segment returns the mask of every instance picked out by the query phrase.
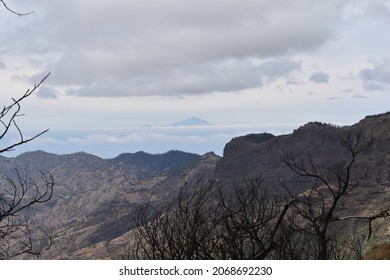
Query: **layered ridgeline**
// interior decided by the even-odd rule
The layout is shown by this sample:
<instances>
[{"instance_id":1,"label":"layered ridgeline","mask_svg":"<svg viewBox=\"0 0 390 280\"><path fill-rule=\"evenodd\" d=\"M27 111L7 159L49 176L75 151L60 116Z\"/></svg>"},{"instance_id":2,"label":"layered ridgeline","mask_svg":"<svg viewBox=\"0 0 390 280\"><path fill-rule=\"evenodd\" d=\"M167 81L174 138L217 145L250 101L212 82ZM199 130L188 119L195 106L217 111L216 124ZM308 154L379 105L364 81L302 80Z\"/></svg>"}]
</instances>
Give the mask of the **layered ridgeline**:
<instances>
[{"instance_id":1,"label":"layered ridgeline","mask_svg":"<svg viewBox=\"0 0 390 280\"><path fill-rule=\"evenodd\" d=\"M26 213L45 228L52 237L52 247L41 257L46 258L83 258L109 258L112 254L105 250L104 255L96 249L97 244L107 243L122 235L134 227L134 221L131 215L134 207L150 200L164 200L174 193L190 177L210 177L219 158L211 152L202 156L194 154L176 151L153 155L142 152L122 154L112 159L104 159L85 153L78 153L66 155L58 155L46 153L42 151L23 153L15 158L0 157L0 168L2 176L13 176L16 169L25 174L34 178L41 171L50 172L55 179L56 183L52 199L48 202L36 207L30 207ZM124 249L121 245L119 252Z\"/></svg>"},{"instance_id":2,"label":"layered ridgeline","mask_svg":"<svg viewBox=\"0 0 390 280\"><path fill-rule=\"evenodd\" d=\"M0 168L2 175L14 172L15 168L30 175L42 171L49 171L57 181L53 197L49 202L29 209L28 215L41 223L51 235L53 243L49 251L45 252L42 258L88 259L117 258L125 253L134 224L133 210L147 201L164 201L173 197L184 183L192 179L201 178L213 178L229 190L232 181L262 176L266 186L274 191L284 193L287 189L290 194L297 195L306 191L311 187L308 181L298 177L281 159L284 154L294 155L297 161L310 159L314 162L326 167L348 161L348 154L340 143L340 135L351 129L362 132L362 142L374 139L373 145L357 156L354 166L359 170L366 170L367 174L356 189L339 204L340 212L347 215L368 214L375 212L377 208L390 207L390 113L367 117L353 126L343 127L315 122L310 123L298 128L292 134L277 136L265 133L253 134L235 138L226 144L222 158L212 153L199 155L177 151L154 155L141 152L130 154L122 154L112 159L104 159L85 153L62 155L49 154L41 151L26 153L14 158L0 157ZM387 221L380 221L375 227L374 243L388 241L390 233Z\"/></svg>"}]
</instances>

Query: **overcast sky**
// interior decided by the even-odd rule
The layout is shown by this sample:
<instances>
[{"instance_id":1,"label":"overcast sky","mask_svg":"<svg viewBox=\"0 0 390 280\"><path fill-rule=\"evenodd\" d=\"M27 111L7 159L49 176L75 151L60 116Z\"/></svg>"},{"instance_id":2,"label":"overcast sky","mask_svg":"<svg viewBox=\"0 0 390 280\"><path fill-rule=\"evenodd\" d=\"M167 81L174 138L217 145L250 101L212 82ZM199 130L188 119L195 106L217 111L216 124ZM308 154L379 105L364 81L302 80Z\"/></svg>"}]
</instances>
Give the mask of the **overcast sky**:
<instances>
[{"instance_id":1,"label":"overcast sky","mask_svg":"<svg viewBox=\"0 0 390 280\"><path fill-rule=\"evenodd\" d=\"M207 0L72 0L64 1L42 0L7 0L8 6L18 12L35 12L28 16L19 17L10 13L0 6L0 56L1 106L8 104L12 97L18 97L50 71L50 76L38 92L23 105L24 116L20 126L26 131L50 128L49 132L25 150L38 148L58 153L65 153L85 150L107 158L119 153L141 150L160 152L175 148L201 153L213 150L221 155L224 144L235 136L251 132L287 133L310 120L339 124L353 124L367 115L390 111L390 1L382 0ZM193 116L207 120L214 126L205 128L171 128L166 126Z\"/></svg>"}]
</instances>

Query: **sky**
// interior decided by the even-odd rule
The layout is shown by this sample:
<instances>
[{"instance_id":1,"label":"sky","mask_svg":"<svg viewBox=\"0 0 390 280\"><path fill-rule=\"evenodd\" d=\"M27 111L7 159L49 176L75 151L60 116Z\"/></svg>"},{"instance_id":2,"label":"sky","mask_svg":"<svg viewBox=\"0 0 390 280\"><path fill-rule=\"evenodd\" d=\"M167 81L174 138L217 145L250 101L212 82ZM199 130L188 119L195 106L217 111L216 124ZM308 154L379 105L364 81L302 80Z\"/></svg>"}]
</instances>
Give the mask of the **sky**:
<instances>
[{"instance_id":1,"label":"sky","mask_svg":"<svg viewBox=\"0 0 390 280\"><path fill-rule=\"evenodd\" d=\"M0 105L5 106L41 80L49 72L49 77L38 90L21 105L24 116L18 118L18 125L27 137L48 128L48 133L4 156L12 156L25 151L39 149L59 154L85 151L106 158L114 157L123 152L135 152L141 150L152 153L161 153L174 149L202 154L212 150L222 156L224 145L234 137L251 133L269 132L277 135L289 133L307 122L316 121L341 125L350 125L369 115L390 111L390 1L384 0L212 0L72 0L64 1L42 0L7 0L8 7L20 13L34 12L22 17L12 14L0 4ZM197 117L208 121L212 126L179 127L170 125L191 117ZM8 139L1 139L4 145L16 140L17 130Z\"/></svg>"}]
</instances>

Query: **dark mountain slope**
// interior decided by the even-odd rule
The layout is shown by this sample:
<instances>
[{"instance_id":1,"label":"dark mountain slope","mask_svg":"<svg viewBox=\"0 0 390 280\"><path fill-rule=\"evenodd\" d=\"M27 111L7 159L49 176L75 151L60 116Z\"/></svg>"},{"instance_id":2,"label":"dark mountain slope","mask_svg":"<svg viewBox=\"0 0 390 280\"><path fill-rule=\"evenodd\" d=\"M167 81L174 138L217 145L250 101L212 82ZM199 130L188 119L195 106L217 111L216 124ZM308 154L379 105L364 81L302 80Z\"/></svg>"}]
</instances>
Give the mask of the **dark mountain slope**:
<instances>
[{"instance_id":1,"label":"dark mountain slope","mask_svg":"<svg viewBox=\"0 0 390 280\"><path fill-rule=\"evenodd\" d=\"M133 154L122 154L115 158L106 160L84 153L79 153L68 155L56 155L38 151L23 154L15 158L0 158L0 166L2 174L13 174L16 167L35 179L41 170L50 172L56 180L56 184L53 197L49 202L29 210L29 216L40 222L53 235L53 244L51 250L45 254L43 258L76 258L75 252L82 249L91 252L96 244L100 242L108 242L132 229L133 225L133 208L151 199L160 200L168 198L184 183L185 178L210 176L214 171L216 162L219 158L213 154L199 155L177 151L154 155L141 152Z\"/></svg>"},{"instance_id":2,"label":"dark mountain slope","mask_svg":"<svg viewBox=\"0 0 390 280\"><path fill-rule=\"evenodd\" d=\"M150 154L143 152L139 152L131 154L130 153L122 154L115 158L110 160L110 164L119 165L123 168L133 170L137 170L135 177L145 177L152 176L167 170L172 169L182 168L195 160L199 159L201 157L195 154L182 152L183 151L170 151L163 154Z\"/></svg>"},{"instance_id":3,"label":"dark mountain slope","mask_svg":"<svg viewBox=\"0 0 390 280\"><path fill-rule=\"evenodd\" d=\"M359 155L358 160L359 164L370 170L368 178L383 186L389 185L390 155L390 113L369 117L350 127L338 127L333 125L316 122L309 123L295 130L291 135L273 136L268 134L250 135L234 138L225 146L223 158L218 163L216 169L217 176L222 180L230 180L234 178L253 177L260 174L271 184L276 184L281 177L288 181L293 181L294 174L289 170L281 160L281 154L291 152L299 159L306 159L310 156L314 162L328 166L344 161L348 155L345 149L340 145L339 136L344 134L350 129L362 131L362 141L367 141L370 137L374 137L374 145L365 153ZM295 185L297 192L303 191L307 186Z\"/></svg>"}]
</instances>

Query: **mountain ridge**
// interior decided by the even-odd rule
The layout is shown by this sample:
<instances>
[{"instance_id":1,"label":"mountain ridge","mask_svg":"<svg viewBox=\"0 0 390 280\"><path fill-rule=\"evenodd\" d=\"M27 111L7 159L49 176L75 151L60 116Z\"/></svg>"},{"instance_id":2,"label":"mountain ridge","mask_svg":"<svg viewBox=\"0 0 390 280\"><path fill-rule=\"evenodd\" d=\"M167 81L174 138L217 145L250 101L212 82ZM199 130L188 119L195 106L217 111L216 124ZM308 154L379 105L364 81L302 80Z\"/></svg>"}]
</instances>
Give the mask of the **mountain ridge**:
<instances>
[{"instance_id":1,"label":"mountain ridge","mask_svg":"<svg viewBox=\"0 0 390 280\"><path fill-rule=\"evenodd\" d=\"M276 136L267 133L253 134L246 135L234 138L225 145L223 156L217 165L217 172L222 177L249 176L253 176L261 170L266 173L271 169L283 169L280 159L280 153L287 151L293 151L297 154L305 155L309 153L323 157L328 165L332 160L329 155L340 153L340 148L337 144L339 140L339 134L346 131L349 128L362 128L366 138L372 135L378 141L387 147L390 140L390 112L373 116L368 116L361 120L357 123L349 126L340 126L318 122L309 122L299 127L289 134ZM267 157L265 156L273 153L274 156Z\"/></svg>"},{"instance_id":2,"label":"mountain ridge","mask_svg":"<svg viewBox=\"0 0 390 280\"><path fill-rule=\"evenodd\" d=\"M0 157L0 176L19 168L31 174L41 171L48 171L54 176L57 182L52 200L34 209L34 219L42 221L53 235L53 247L41 258L52 259L82 259L115 258L120 255L134 227L133 209L149 201L166 201L173 197L185 182L198 178L212 179L227 187L235 180L248 179L261 175L264 179L264 183L276 191L280 190L279 177L287 182L292 193L300 193L308 189L305 181L294 181L293 174L281 161L280 155L284 152L292 152L297 156L303 158L310 154L314 160L328 166L343 160L345 153L339 143L339 135L351 128L363 130L363 140L372 136L376 139L370 151L361 155L357 160L357 166L370 169L369 176L358 190L355 202L349 199L340 207L346 212L356 209L360 214L370 210L377 205L388 205L390 189L390 113L372 116L368 116L351 126L338 126L316 122L310 122L299 127L289 134L276 136L269 133L254 133L233 138L225 146L223 158L211 152L201 155L174 150L161 154L150 154L145 152L123 153L111 159L105 159L83 152L64 155L58 155L42 151L28 152L13 158ZM386 226L380 228L381 238L390 238L390 231Z\"/></svg>"}]
</instances>

